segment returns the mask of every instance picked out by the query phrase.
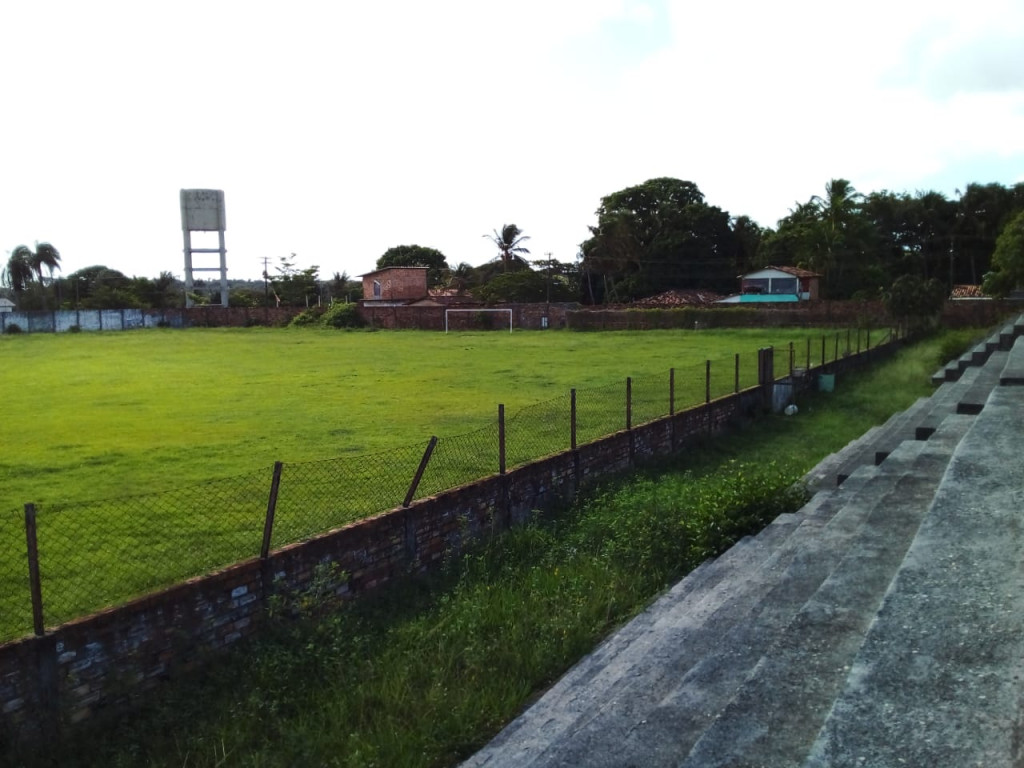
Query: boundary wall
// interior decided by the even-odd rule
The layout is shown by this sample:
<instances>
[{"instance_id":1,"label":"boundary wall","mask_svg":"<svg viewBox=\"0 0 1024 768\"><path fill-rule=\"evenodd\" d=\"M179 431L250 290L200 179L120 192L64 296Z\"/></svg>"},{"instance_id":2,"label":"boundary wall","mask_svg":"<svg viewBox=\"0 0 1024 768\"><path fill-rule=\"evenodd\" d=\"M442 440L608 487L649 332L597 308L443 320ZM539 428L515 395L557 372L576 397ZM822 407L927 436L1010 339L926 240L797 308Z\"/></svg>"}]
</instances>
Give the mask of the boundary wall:
<instances>
[{"instance_id":1,"label":"boundary wall","mask_svg":"<svg viewBox=\"0 0 1024 768\"><path fill-rule=\"evenodd\" d=\"M765 383L498 474L273 551L265 559L254 558L51 629L41 636L28 637L0 646L0 742L56 738L62 730L97 716L122 711L172 673L207 663L211 655L256 632L265 617L268 597L315 591L345 600L365 595L395 579L426 572L480 538L522 523L535 510L549 509L602 476L627 470L654 457L670 455L767 410L780 383L787 393L811 388L818 382L813 369L795 380ZM831 362L817 372L841 373L889 355L900 345L897 341Z\"/></svg>"}]
</instances>

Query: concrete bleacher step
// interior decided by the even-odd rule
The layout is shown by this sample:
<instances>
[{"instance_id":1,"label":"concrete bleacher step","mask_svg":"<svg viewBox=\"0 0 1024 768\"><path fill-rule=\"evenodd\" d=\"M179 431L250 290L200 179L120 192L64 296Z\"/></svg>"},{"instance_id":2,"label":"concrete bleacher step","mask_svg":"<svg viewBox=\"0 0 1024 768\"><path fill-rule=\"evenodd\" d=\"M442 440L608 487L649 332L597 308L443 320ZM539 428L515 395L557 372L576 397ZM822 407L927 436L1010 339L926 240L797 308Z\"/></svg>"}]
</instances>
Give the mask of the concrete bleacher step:
<instances>
[{"instance_id":1,"label":"concrete bleacher step","mask_svg":"<svg viewBox=\"0 0 1024 768\"><path fill-rule=\"evenodd\" d=\"M841 485L858 466L870 463L880 464L904 440L927 440L946 416L954 412L975 414L980 411L992 388L997 385L998 371L1003 367L1006 353L992 352L983 366L969 367L958 380L942 383L930 397L920 399L905 411L891 417L885 424L873 428L838 452L828 457L816 466L805 478L805 482L812 491Z\"/></svg>"},{"instance_id":2,"label":"concrete bleacher step","mask_svg":"<svg viewBox=\"0 0 1024 768\"><path fill-rule=\"evenodd\" d=\"M1020 336L1014 343L1011 348L1006 354L1006 359L999 376L999 386L1019 386L1024 385L1024 336Z\"/></svg>"},{"instance_id":3,"label":"concrete bleacher step","mask_svg":"<svg viewBox=\"0 0 1024 768\"><path fill-rule=\"evenodd\" d=\"M935 444L907 443L895 452L886 470L898 478L896 484L875 502L857 540L764 654L742 686L686 757L675 766L798 765L804 759L846 678L845 670L851 663L926 512L948 464L951 445L966 432L971 420L952 416Z\"/></svg>"},{"instance_id":4,"label":"concrete bleacher step","mask_svg":"<svg viewBox=\"0 0 1024 768\"><path fill-rule=\"evenodd\" d=\"M527 712L467 765L620 765L623 754L635 765L658 764L659 755L683 753L698 739L714 713L726 705L761 657L764 639L781 631L844 558L872 515L885 519L883 500L902 482L903 472L897 459L887 468L865 467L857 472L857 490L838 489L818 495L805 511L786 520L786 536L767 532L773 550L765 558L744 555L720 567L721 578L708 587L707 572L694 574L699 585L669 592L644 615L623 629L575 668ZM925 444L910 444L905 450L908 462L925 450ZM723 660L718 652L725 646L734 650ZM517 756L513 762L503 762L510 753Z\"/></svg>"},{"instance_id":5,"label":"concrete bleacher step","mask_svg":"<svg viewBox=\"0 0 1024 768\"><path fill-rule=\"evenodd\" d=\"M1021 521L1022 495L1018 479L1024 467L1018 436L1024 431L1024 390L1014 387L998 387L959 445L924 521L849 672L849 676L816 739L805 765L811 768L864 765L940 765L1006 767L1022 765L1021 727L1024 703L1024 594L1019 554L1024 545Z\"/></svg>"},{"instance_id":6,"label":"concrete bleacher step","mask_svg":"<svg viewBox=\"0 0 1024 768\"><path fill-rule=\"evenodd\" d=\"M978 373L970 385L958 400L956 409L957 413L975 415L981 412L991 392L999 382L999 376L1006 363L1009 353L1001 351L996 351L991 354L989 363L978 369Z\"/></svg>"}]
</instances>

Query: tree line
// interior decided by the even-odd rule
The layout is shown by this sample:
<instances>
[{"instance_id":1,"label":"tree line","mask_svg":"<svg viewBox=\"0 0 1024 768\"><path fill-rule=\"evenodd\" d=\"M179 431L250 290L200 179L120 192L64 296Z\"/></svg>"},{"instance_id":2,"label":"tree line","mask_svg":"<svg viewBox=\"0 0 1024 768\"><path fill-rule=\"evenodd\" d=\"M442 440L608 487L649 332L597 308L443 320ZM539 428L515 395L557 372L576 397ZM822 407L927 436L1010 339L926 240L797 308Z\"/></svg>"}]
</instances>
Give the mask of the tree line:
<instances>
[{"instance_id":1,"label":"tree line","mask_svg":"<svg viewBox=\"0 0 1024 768\"><path fill-rule=\"evenodd\" d=\"M846 178L827 181L823 193L798 203L772 228L762 227L747 216L736 216L709 203L695 183L664 176L603 196L596 211L597 222L571 262L546 257L530 260L529 237L514 223L484 235L495 247L495 257L483 265L451 264L439 250L415 244L391 247L377 259L376 267L424 266L430 287L485 302L579 301L585 304L627 303L673 289L701 289L729 295L738 289L738 276L764 266L797 266L820 274L824 299L885 299L899 282L904 291L948 294L953 285L982 285L990 295L1003 296L1024 285L1024 184L971 183L953 200L936 191L859 193ZM56 278L61 256L50 243L40 243L35 250L20 245L12 251L1 280L22 309L151 307L164 308L184 306L184 285L168 271L154 279L131 277L99 265ZM231 281L229 303L238 306L315 306L361 298L361 284L342 272L321 280L318 266L299 267L293 253L256 281ZM193 303L220 303L220 284L195 282Z\"/></svg>"}]
</instances>

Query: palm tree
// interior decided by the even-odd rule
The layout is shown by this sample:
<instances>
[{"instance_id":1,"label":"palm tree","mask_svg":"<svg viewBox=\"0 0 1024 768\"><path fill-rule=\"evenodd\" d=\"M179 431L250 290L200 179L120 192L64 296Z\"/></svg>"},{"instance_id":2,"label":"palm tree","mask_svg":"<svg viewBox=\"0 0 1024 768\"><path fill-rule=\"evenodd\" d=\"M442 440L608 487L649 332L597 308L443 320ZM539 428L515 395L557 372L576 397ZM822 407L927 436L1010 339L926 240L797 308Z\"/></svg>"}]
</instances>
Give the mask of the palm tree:
<instances>
[{"instance_id":1,"label":"palm tree","mask_svg":"<svg viewBox=\"0 0 1024 768\"><path fill-rule=\"evenodd\" d=\"M529 250L520 244L530 238L522 234L522 230L514 224L505 224L502 228L500 233L495 229L492 235L484 235L484 237L491 239L499 249L499 257L502 262L504 271L508 270L509 264L518 261L522 261L520 254L530 254Z\"/></svg>"},{"instance_id":2,"label":"palm tree","mask_svg":"<svg viewBox=\"0 0 1024 768\"><path fill-rule=\"evenodd\" d=\"M35 251L24 245L19 245L12 252L5 272L6 278L4 282L11 281L10 287L19 295L25 290L35 274L41 287L45 286L42 269L46 269L52 281L54 271L60 269L59 265L61 258L56 248L49 243L37 243ZM43 310L46 309L45 289L42 293ZM11 277L12 273L12 266L15 277Z\"/></svg>"},{"instance_id":3,"label":"palm tree","mask_svg":"<svg viewBox=\"0 0 1024 768\"><path fill-rule=\"evenodd\" d=\"M14 293L19 305L21 296L33 280L34 271L27 255L31 253L25 246L19 246L11 252L10 257L2 273L2 283L11 289Z\"/></svg>"}]
</instances>

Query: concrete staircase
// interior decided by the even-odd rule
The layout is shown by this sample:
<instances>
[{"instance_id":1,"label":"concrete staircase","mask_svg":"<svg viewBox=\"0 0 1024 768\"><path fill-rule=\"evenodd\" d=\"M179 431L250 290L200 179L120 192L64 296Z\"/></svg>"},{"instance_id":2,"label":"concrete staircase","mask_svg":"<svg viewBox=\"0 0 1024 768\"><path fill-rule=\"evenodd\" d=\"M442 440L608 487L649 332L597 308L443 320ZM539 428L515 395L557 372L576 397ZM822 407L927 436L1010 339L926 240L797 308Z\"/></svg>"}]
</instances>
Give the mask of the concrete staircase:
<instances>
[{"instance_id":1,"label":"concrete staircase","mask_svg":"<svg viewBox=\"0 0 1024 768\"><path fill-rule=\"evenodd\" d=\"M975 356L954 381L943 378L935 393L823 462L806 479L817 492L800 512L781 516L761 532L701 566L582 661L464 766L1005 766L1024 766L1024 517L1024 339L1009 342L996 333L994 346Z\"/></svg>"}]
</instances>

